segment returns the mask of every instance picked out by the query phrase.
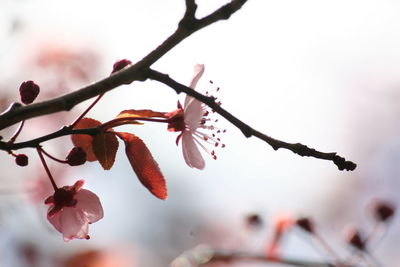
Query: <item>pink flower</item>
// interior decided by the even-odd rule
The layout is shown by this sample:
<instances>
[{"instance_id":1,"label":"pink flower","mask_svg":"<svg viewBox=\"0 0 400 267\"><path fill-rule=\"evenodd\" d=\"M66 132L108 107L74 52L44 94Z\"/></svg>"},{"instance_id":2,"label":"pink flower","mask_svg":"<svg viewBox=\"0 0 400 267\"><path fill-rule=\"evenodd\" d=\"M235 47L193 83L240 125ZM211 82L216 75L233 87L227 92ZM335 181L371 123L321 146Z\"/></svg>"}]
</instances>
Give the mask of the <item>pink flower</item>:
<instances>
[{"instance_id":1,"label":"pink flower","mask_svg":"<svg viewBox=\"0 0 400 267\"><path fill-rule=\"evenodd\" d=\"M88 230L88 225L103 218L103 210L99 199L97 195L88 190L81 189L84 183L84 180L79 180L72 186L65 186L56 190L56 192L45 200L45 204L50 204L48 211L47 218L52 225L61 233L63 234L64 241L68 241L75 238L82 239L89 239Z\"/></svg>"},{"instance_id":2,"label":"pink flower","mask_svg":"<svg viewBox=\"0 0 400 267\"><path fill-rule=\"evenodd\" d=\"M168 126L168 131L181 131L181 134L177 138L176 143L178 144L179 140L182 139L182 151L186 164L190 167L200 169L204 169L205 163L203 158L199 150L198 145L202 148L216 160L216 156L214 150L210 151L201 143L204 142L211 144L216 147L220 144L220 139L216 137L216 133L220 133L222 131L212 125L207 125L211 120L208 116L210 113L208 106L194 98L188 95L187 95L184 102L184 108L178 101L178 109L167 114L169 118L174 119ZM196 85L203 74L205 69L203 64L197 64L195 67L195 74L190 84L190 88L195 89ZM203 132L203 130L215 131L211 135ZM225 146L223 143L221 147Z\"/></svg>"}]
</instances>

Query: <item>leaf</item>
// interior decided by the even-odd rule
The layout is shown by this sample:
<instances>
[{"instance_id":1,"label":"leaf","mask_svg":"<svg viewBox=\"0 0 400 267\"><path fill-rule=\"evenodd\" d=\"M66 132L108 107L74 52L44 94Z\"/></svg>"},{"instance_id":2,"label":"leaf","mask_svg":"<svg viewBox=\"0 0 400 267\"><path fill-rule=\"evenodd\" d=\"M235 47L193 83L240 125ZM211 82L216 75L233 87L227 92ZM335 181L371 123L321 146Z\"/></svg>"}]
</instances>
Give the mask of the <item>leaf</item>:
<instances>
[{"instance_id":1,"label":"leaf","mask_svg":"<svg viewBox=\"0 0 400 267\"><path fill-rule=\"evenodd\" d=\"M139 180L152 194L158 198L163 199L167 199L167 191L166 182L161 172L157 163L154 159L151 153L147 147L141 139L133 134L129 133L118 132L117 135L125 142L126 150L126 154L129 160L131 165L137 176Z\"/></svg>"},{"instance_id":2,"label":"leaf","mask_svg":"<svg viewBox=\"0 0 400 267\"><path fill-rule=\"evenodd\" d=\"M81 147L86 153L86 157L88 161L96 161L97 159L96 155L94 153L92 148L93 136L88 135L84 134L74 134L70 136L75 147ZM74 129L81 129L92 128L100 126L102 123L94 119L88 118L83 118L75 125Z\"/></svg>"},{"instance_id":3,"label":"leaf","mask_svg":"<svg viewBox=\"0 0 400 267\"><path fill-rule=\"evenodd\" d=\"M142 117L146 118L157 117L165 118L165 113L163 112L158 112L147 109L139 110L130 109L132 110L126 110L122 111L118 114L116 118L125 118L123 117L129 118Z\"/></svg>"},{"instance_id":4,"label":"leaf","mask_svg":"<svg viewBox=\"0 0 400 267\"><path fill-rule=\"evenodd\" d=\"M95 136L94 136L92 144L93 151L104 170L109 170L113 166L118 148L119 144L117 139L114 133L108 132L103 132L105 133L100 133Z\"/></svg>"}]
</instances>

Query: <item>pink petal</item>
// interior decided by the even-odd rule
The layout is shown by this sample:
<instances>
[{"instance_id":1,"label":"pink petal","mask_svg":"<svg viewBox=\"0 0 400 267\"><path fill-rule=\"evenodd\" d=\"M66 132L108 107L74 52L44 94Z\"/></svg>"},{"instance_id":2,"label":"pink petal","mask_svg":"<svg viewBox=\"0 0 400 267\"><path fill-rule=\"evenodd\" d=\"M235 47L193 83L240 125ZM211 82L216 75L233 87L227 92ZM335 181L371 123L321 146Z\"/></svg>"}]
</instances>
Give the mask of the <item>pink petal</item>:
<instances>
[{"instance_id":1,"label":"pink petal","mask_svg":"<svg viewBox=\"0 0 400 267\"><path fill-rule=\"evenodd\" d=\"M195 89L196 86L199 79L200 79L204 72L205 68L204 64L196 64L194 68L194 77L193 77L189 87L193 89Z\"/></svg>"},{"instance_id":2,"label":"pink petal","mask_svg":"<svg viewBox=\"0 0 400 267\"><path fill-rule=\"evenodd\" d=\"M189 131L184 131L182 135L182 148L183 154L185 161L189 167L196 168L201 170L205 168L205 163L203 158L195 142L194 138Z\"/></svg>"},{"instance_id":3,"label":"pink petal","mask_svg":"<svg viewBox=\"0 0 400 267\"><path fill-rule=\"evenodd\" d=\"M51 196L50 196L47 198L46 199L44 202L44 204L48 204L46 205L50 204L53 204L54 202L54 198L52 194Z\"/></svg>"},{"instance_id":4,"label":"pink petal","mask_svg":"<svg viewBox=\"0 0 400 267\"><path fill-rule=\"evenodd\" d=\"M64 241L68 241L75 238L84 239L88 236L88 222L86 217L83 211L77 208L65 208L60 212L59 212L50 218L48 217L49 222L60 232L63 234Z\"/></svg>"},{"instance_id":5,"label":"pink petal","mask_svg":"<svg viewBox=\"0 0 400 267\"><path fill-rule=\"evenodd\" d=\"M88 222L91 223L95 222L103 218L104 214L103 213L103 209L99 199L97 195L90 191L89 190L81 189L80 191L76 193L74 197L77 201L76 209L77 208L81 210L82 210L87 218Z\"/></svg>"},{"instance_id":6,"label":"pink petal","mask_svg":"<svg viewBox=\"0 0 400 267\"><path fill-rule=\"evenodd\" d=\"M194 68L194 77L193 77L191 82L189 86L190 88L195 89L196 86L199 80L203 74L205 69L204 64L196 64ZM190 96L186 96L184 104L185 108L186 107L191 97Z\"/></svg>"},{"instance_id":7,"label":"pink petal","mask_svg":"<svg viewBox=\"0 0 400 267\"><path fill-rule=\"evenodd\" d=\"M53 216L47 215L48 222L49 221L55 228L57 231L62 232L61 221L61 211L51 215ZM52 210L54 206L50 206L52 207L49 207L48 214L49 214L51 208Z\"/></svg>"},{"instance_id":8,"label":"pink petal","mask_svg":"<svg viewBox=\"0 0 400 267\"><path fill-rule=\"evenodd\" d=\"M195 131L199 126L201 120L203 116L204 112L202 108L202 102L198 101L197 99L191 98L191 99L185 107L184 112L184 120L185 124L189 127L190 130Z\"/></svg>"},{"instance_id":9,"label":"pink petal","mask_svg":"<svg viewBox=\"0 0 400 267\"><path fill-rule=\"evenodd\" d=\"M73 185L71 190L75 191L73 192L78 192L83 186L85 181L82 179L77 181L76 181L74 185Z\"/></svg>"}]
</instances>

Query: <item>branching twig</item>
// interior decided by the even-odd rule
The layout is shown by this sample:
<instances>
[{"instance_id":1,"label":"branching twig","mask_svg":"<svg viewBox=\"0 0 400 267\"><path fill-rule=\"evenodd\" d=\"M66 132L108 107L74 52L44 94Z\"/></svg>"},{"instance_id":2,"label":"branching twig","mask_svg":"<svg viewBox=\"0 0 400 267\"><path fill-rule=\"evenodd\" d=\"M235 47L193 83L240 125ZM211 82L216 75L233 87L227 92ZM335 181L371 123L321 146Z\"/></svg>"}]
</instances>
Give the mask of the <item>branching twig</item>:
<instances>
[{"instance_id":1,"label":"branching twig","mask_svg":"<svg viewBox=\"0 0 400 267\"><path fill-rule=\"evenodd\" d=\"M0 115L0 130L19 122L27 119L57 112L71 109L76 105L92 97L103 94L123 84L128 84L138 80L143 81L149 78L159 81L175 89L178 93L183 92L192 96L205 103L241 130L246 137L255 136L266 142L276 150L280 148L285 148L301 156L308 156L333 161L340 170L355 170L356 164L339 156L335 152L327 153L321 152L299 143L289 143L275 139L252 128L215 103L213 98L202 95L179 83L170 78L166 75L149 69L150 66L183 40L196 31L220 20L227 19L245 4L247 0L234 0L218 9L209 15L201 19L196 19L195 15L197 6L194 0L186 0L186 11L179 24L178 29L159 46L140 61L133 65L115 73L109 77L68 94L46 101L25 106L14 104L6 111ZM31 146L41 141L45 141L52 137L54 138L60 136L60 131L47 136L24 143L14 144L13 149ZM0 143L0 149L8 148L4 143Z\"/></svg>"},{"instance_id":2,"label":"branching twig","mask_svg":"<svg viewBox=\"0 0 400 267\"><path fill-rule=\"evenodd\" d=\"M151 69L147 73L148 78L158 81L174 89L178 93L185 93L197 99L206 104L242 131L243 134L247 137L255 136L269 144L274 150L278 150L280 148L285 148L301 156L306 156L333 161L340 170L345 170L349 171L356 169L356 164L350 161L346 161L345 158L339 156L334 152L329 153L321 152L300 143L289 143L275 139L254 129L224 109L217 103L216 103L214 98L203 95L188 87L175 81L167 75Z\"/></svg>"},{"instance_id":3,"label":"branching twig","mask_svg":"<svg viewBox=\"0 0 400 267\"><path fill-rule=\"evenodd\" d=\"M177 30L160 45L141 60L133 65L115 73L109 77L65 95L46 101L25 106L14 104L6 111L0 114L0 130L26 119L54 113L61 111L69 111L76 105L88 99L104 93L124 84L129 84L135 81L143 81L146 77L143 75L149 67L183 40L195 32L218 21L227 19L247 2L247 0L234 0L218 9L209 15L201 19L195 19L196 3L192 0L186 0L186 4L187 10L184 16L180 22Z\"/></svg>"}]
</instances>

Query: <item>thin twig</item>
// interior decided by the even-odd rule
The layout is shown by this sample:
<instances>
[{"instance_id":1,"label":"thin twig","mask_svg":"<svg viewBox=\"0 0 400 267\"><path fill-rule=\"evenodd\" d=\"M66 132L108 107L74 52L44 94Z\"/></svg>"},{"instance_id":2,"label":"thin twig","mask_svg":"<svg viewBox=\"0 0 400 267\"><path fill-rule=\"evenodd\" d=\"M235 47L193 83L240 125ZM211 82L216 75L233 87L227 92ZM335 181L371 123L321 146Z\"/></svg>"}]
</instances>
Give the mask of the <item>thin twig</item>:
<instances>
[{"instance_id":1,"label":"thin twig","mask_svg":"<svg viewBox=\"0 0 400 267\"><path fill-rule=\"evenodd\" d=\"M60 137L73 134L82 134L95 135L99 132L99 128L77 129L72 129L69 127L64 127L57 131L41 137L27 141L18 143L13 143L4 142L0 141L0 149L6 151L15 150L23 148L35 148L42 143L46 141L47 141Z\"/></svg>"},{"instance_id":2,"label":"thin twig","mask_svg":"<svg viewBox=\"0 0 400 267\"><path fill-rule=\"evenodd\" d=\"M135 81L142 81L146 79L145 74L148 68L173 48L193 33L220 20L225 20L242 7L248 0L233 0L202 19L198 20L194 18L195 9L192 1L186 0L188 10L182 19L176 31L171 35L160 45L141 60L135 64L122 70L117 72L112 75L97 82L76 90L72 92L46 101L24 106L17 103L4 112L0 114L0 130L26 119L37 117L62 111L68 111L78 104L93 97L104 93L124 84L129 84Z\"/></svg>"},{"instance_id":3,"label":"thin twig","mask_svg":"<svg viewBox=\"0 0 400 267\"><path fill-rule=\"evenodd\" d=\"M193 97L206 104L216 112L240 129L245 136L248 137L254 136L266 142L275 150L282 148L287 149L298 155L333 161L337 166L339 170L345 170L350 171L356 169L356 164L350 161L348 161L344 158L339 156L334 152L327 153L318 151L300 143L288 143L271 137L258 131L236 117L216 103L213 97L206 96L174 80L167 75L151 69L147 73L148 78L162 83L174 89L178 94L183 92Z\"/></svg>"}]
</instances>

